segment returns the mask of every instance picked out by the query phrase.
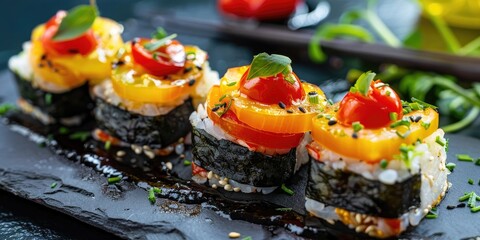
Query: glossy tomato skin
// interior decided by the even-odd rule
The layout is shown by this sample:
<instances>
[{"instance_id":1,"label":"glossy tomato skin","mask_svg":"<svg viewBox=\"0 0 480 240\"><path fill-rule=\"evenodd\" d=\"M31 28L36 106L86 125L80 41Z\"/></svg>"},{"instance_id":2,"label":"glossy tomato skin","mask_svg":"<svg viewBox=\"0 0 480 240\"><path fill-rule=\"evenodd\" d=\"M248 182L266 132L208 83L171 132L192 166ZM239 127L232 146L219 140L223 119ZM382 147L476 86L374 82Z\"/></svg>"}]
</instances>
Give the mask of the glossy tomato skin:
<instances>
[{"instance_id":1,"label":"glossy tomato skin","mask_svg":"<svg viewBox=\"0 0 480 240\"><path fill-rule=\"evenodd\" d=\"M185 49L183 45L179 42L175 40L171 40L170 42L156 50L158 54L154 59L154 53L150 52L142 46L144 44L149 42L152 40L143 38L132 42L132 56L135 62L143 67L150 73L154 75L161 76L175 73L183 69L185 65Z\"/></svg>"},{"instance_id":2,"label":"glossy tomato skin","mask_svg":"<svg viewBox=\"0 0 480 240\"><path fill-rule=\"evenodd\" d=\"M390 118L390 113L395 112L397 115L397 119L402 119L402 106L400 98L393 89L381 83L382 82L378 80L371 83L367 96L364 96L357 92L355 93L349 92L340 103L337 115L338 121L343 124L349 126L354 122L360 122L365 128L372 129L380 128L388 126L392 121Z\"/></svg>"},{"instance_id":3,"label":"glossy tomato skin","mask_svg":"<svg viewBox=\"0 0 480 240\"><path fill-rule=\"evenodd\" d=\"M218 7L221 12L228 15L232 15L243 18L253 18L259 20L272 20L285 18L289 16L295 9L299 2L303 0L218 0Z\"/></svg>"},{"instance_id":4,"label":"glossy tomato skin","mask_svg":"<svg viewBox=\"0 0 480 240\"><path fill-rule=\"evenodd\" d=\"M41 39L44 48L47 53L59 55L79 54L83 55L87 55L96 49L98 43L94 33L92 29L87 30L85 33L76 38L62 41L55 41L52 39L58 30L62 19L68 14L64 11L60 11L48 21L45 26L45 31Z\"/></svg>"},{"instance_id":5,"label":"glossy tomato skin","mask_svg":"<svg viewBox=\"0 0 480 240\"><path fill-rule=\"evenodd\" d=\"M240 92L255 101L266 104L279 104L279 102L283 102L286 106L290 106L294 102L302 100L305 96L305 92L302 87L301 83L298 77L293 73L292 73L296 81L293 83L286 81L282 73L280 73L274 76L266 77L259 77L247 80L248 72L250 71L246 71L243 75L240 81Z\"/></svg>"}]
</instances>

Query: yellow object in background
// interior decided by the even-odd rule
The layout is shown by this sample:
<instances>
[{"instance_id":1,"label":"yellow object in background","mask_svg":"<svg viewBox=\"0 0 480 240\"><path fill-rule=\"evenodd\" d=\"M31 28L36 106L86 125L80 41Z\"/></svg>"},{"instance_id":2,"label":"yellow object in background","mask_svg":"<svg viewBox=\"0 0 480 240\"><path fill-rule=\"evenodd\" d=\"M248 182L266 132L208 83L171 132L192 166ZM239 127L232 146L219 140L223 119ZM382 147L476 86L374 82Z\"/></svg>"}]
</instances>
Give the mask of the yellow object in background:
<instances>
[{"instance_id":1,"label":"yellow object in background","mask_svg":"<svg viewBox=\"0 0 480 240\"><path fill-rule=\"evenodd\" d=\"M438 16L443 18L449 25L459 27L480 29L480 0L420 0L423 6L424 14L429 14Z\"/></svg>"}]
</instances>

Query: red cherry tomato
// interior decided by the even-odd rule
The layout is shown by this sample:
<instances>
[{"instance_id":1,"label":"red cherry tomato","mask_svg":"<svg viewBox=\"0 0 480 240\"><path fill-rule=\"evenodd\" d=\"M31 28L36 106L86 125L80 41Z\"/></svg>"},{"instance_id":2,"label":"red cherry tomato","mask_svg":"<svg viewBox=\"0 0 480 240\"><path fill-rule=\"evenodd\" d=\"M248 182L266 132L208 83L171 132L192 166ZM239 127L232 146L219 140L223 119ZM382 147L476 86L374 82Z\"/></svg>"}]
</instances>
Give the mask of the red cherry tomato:
<instances>
[{"instance_id":1,"label":"red cherry tomato","mask_svg":"<svg viewBox=\"0 0 480 240\"><path fill-rule=\"evenodd\" d=\"M228 15L233 15L238 17L247 18L252 18L260 20L272 20L285 18L289 16L295 9L297 5L301 0L218 0L218 6L220 11Z\"/></svg>"},{"instance_id":2,"label":"red cherry tomato","mask_svg":"<svg viewBox=\"0 0 480 240\"><path fill-rule=\"evenodd\" d=\"M338 121L343 124L348 126L357 121L361 123L365 128L374 129L388 126L392 121L390 118L390 113L397 113L397 119L402 119L402 106L400 98L395 91L388 86L384 85L380 80L371 83L367 96L364 96L357 92L355 93L349 92L340 103L339 109L337 115Z\"/></svg>"},{"instance_id":3,"label":"red cherry tomato","mask_svg":"<svg viewBox=\"0 0 480 240\"><path fill-rule=\"evenodd\" d=\"M45 31L42 37L41 41L44 48L47 53L60 55L77 54L86 55L90 53L96 49L98 43L96 38L92 29L87 30L85 33L76 38L62 41L55 41L52 39L58 30L59 27L62 20L67 14L65 11L59 11L56 15L51 18L45 25Z\"/></svg>"},{"instance_id":4,"label":"red cherry tomato","mask_svg":"<svg viewBox=\"0 0 480 240\"><path fill-rule=\"evenodd\" d=\"M175 73L179 71L184 68L185 62L185 49L183 45L179 42L175 40L171 40L169 43L162 46L158 49L153 52L148 51L143 45L152 41L149 39L140 39L137 41L132 41L132 56L135 62L143 67L150 73L154 75L161 76Z\"/></svg>"},{"instance_id":5,"label":"red cherry tomato","mask_svg":"<svg viewBox=\"0 0 480 240\"><path fill-rule=\"evenodd\" d=\"M263 147L275 149L289 149L297 147L301 140L304 134L303 133L293 134L289 134L275 133L258 130L251 127L246 124L241 122L237 117L234 112L230 110L226 112L220 117L215 113L212 112L210 108L208 108L208 114L212 121L223 129L231 135L246 142L250 147Z\"/></svg>"},{"instance_id":6,"label":"red cherry tomato","mask_svg":"<svg viewBox=\"0 0 480 240\"><path fill-rule=\"evenodd\" d=\"M290 106L292 102L302 100L305 96L305 92L302 87L299 78L293 73L295 80L293 84L284 79L282 72L274 76L266 77L259 77L247 80L248 70L243 75L240 81L240 92L244 94L255 101L260 102L266 104L277 104L282 101L286 106Z\"/></svg>"}]
</instances>

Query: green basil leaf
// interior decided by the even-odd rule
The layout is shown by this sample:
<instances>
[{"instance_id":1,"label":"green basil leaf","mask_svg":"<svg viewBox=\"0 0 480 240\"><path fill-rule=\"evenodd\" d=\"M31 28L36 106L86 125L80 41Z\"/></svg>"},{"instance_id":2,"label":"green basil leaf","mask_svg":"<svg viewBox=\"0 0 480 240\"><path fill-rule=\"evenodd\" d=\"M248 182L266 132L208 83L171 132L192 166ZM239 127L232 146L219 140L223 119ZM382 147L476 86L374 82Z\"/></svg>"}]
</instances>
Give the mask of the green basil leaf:
<instances>
[{"instance_id":1,"label":"green basil leaf","mask_svg":"<svg viewBox=\"0 0 480 240\"><path fill-rule=\"evenodd\" d=\"M95 7L87 5L80 5L68 11L67 15L63 18L60 25L58 30L52 39L55 41L63 41L72 39L77 37L81 35L90 29L95 20L97 16L97 12Z\"/></svg>"},{"instance_id":2,"label":"green basil leaf","mask_svg":"<svg viewBox=\"0 0 480 240\"><path fill-rule=\"evenodd\" d=\"M284 73L285 69L290 69L291 59L285 56L276 54L272 54L270 55L266 53L260 53L254 57L251 63L249 73L246 80L252 79L258 77L266 77L275 75L279 73Z\"/></svg>"},{"instance_id":3,"label":"green basil leaf","mask_svg":"<svg viewBox=\"0 0 480 240\"><path fill-rule=\"evenodd\" d=\"M156 50L162 46L168 43L168 41L169 41L177 37L177 34L173 34L171 35L158 40L144 44L143 47L149 51L152 52Z\"/></svg>"},{"instance_id":4,"label":"green basil leaf","mask_svg":"<svg viewBox=\"0 0 480 240\"><path fill-rule=\"evenodd\" d=\"M357 80L354 86L355 91L357 91L361 93L362 95L367 96L369 88L370 85L373 79L376 75L376 74L370 71L367 72L362 74Z\"/></svg>"},{"instance_id":5,"label":"green basil leaf","mask_svg":"<svg viewBox=\"0 0 480 240\"><path fill-rule=\"evenodd\" d=\"M166 37L167 37L168 34L167 33L165 29L161 27L158 27L154 33L152 34L152 38L155 39L162 39Z\"/></svg>"}]
</instances>

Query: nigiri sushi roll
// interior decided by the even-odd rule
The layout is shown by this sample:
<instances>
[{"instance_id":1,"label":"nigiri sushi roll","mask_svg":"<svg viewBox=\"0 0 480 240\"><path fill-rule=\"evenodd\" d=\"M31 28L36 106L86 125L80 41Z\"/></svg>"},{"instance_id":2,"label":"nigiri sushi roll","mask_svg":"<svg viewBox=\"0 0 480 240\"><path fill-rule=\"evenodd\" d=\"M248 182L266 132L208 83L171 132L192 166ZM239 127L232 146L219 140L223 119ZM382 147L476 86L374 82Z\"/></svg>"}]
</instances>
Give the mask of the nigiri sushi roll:
<instances>
[{"instance_id":1,"label":"nigiri sushi roll","mask_svg":"<svg viewBox=\"0 0 480 240\"><path fill-rule=\"evenodd\" d=\"M279 55L262 53L254 57L251 65L229 69L221 80L220 85L212 87L204 105L199 105L198 109L189 117L193 127L192 147L193 161L193 179L200 183L207 183L214 188L223 188L228 191L241 191L247 193L256 192L269 193L289 179L303 162L307 161L308 157L304 147L309 140L305 133L311 129L311 118L322 108L326 105L326 100L322 91L315 85L301 82L291 69L290 64L291 60L287 57Z\"/></svg>"},{"instance_id":2,"label":"nigiri sushi roll","mask_svg":"<svg viewBox=\"0 0 480 240\"><path fill-rule=\"evenodd\" d=\"M96 8L92 6L81 5L68 11L60 11L47 22L36 27L32 32L31 41L23 44L23 52L9 59L9 68L14 73L20 95L18 102L19 107L25 112L32 115L45 124L61 123L67 125L79 124L84 117L88 115L93 106L89 91L89 82L94 83L102 81L110 76L111 64L118 50L123 44L121 36L123 27L114 21L97 16ZM85 23L81 26L73 24L81 16Z\"/></svg>"},{"instance_id":3,"label":"nigiri sushi roll","mask_svg":"<svg viewBox=\"0 0 480 240\"><path fill-rule=\"evenodd\" d=\"M307 147L311 161L306 193L306 208L309 213L330 223L338 221L360 233L364 233L373 237L384 238L398 235L410 226L418 225L422 218L441 201L448 187L447 176L449 172L445 166L447 141L442 130L438 128L438 114L435 107L415 99L412 103L402 102L393 89L379 80L373 81L375 74L369 72L362 75L340 103L320 114L313 120L312 141Z\"/></svg>"},{"instance_id":4,"label":"nigiri sushi roll","mask_svg":"<svg viewBox=\"0 0 480 240\"><path fill-rule=\"evenodd\" d=\"M94 135L98 139L104 141L110 141L115 144L136 146L146 146L155 153L162 155L168 154L173 151L172 145L190 133L191 127L188 116L194 111L194 99L205 99L209 86L218 83L218 74L210 70L207 53L195 46L185 45L174 39L175 35L158 38L139 38L127 43L123 49L123 53L114 64L110 79L95 86L93 93L95 97L96 106L94 112L98 128ZM149 153L148 157L153 158L154 154Z\"/></svg>"}]
</instances>

